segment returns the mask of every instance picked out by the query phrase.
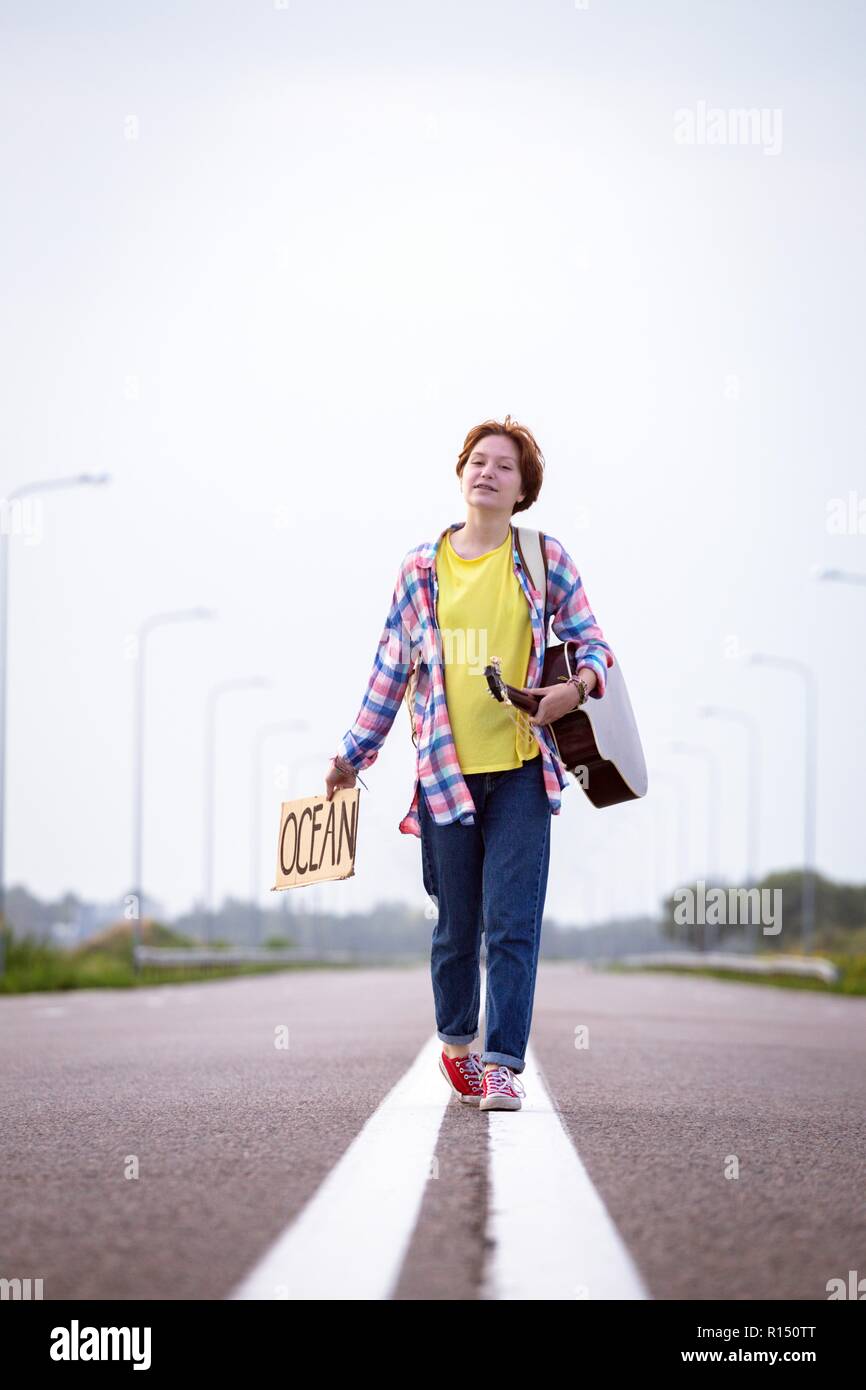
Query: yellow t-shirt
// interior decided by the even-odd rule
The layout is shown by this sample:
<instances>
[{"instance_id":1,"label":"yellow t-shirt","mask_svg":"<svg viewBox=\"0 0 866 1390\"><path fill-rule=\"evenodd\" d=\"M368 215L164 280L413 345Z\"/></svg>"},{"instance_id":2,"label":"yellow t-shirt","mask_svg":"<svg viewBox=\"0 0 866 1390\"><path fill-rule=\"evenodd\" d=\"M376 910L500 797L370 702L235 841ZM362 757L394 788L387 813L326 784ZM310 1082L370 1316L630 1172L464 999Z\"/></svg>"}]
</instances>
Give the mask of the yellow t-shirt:
<instances>
[{"instance_id":1,"label":"yellow t-shirt","mask_svg":"<svg viewBox=\"0 0 866 1390\"><path fill-rule=\"evenodd\" d=\"M516 724L517 711L494 698L490 691L483 671L494 655L500 658L502 679L512 686L525 686L532 647L532 629L527 601L513 568L511 529L499 547L473 559L461 558L452 545L450 532L445 536L437 554L438 603L437 608L448 715L460 767L463 774L512 769L541 752L535 735L526 727L524 715Z\"/></svg>"}]
</instances>

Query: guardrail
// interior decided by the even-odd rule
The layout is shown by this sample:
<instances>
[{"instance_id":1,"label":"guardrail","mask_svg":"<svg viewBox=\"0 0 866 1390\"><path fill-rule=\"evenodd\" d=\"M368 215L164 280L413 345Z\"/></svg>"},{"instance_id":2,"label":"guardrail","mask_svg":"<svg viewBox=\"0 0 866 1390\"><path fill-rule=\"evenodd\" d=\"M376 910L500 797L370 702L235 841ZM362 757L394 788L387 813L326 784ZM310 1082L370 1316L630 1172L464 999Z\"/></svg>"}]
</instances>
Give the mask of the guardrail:
<instances>
[{"instance_id":1,"label":"guardrail","mask_svg":"<svg viewBox=\"0 0 866 1390\"><path fill-rule=\"evenodd\" d=\"M832 961L822 958L809 958L787 955L768 957L758 957L728 952L692 952L663 952L628 955L611 959L611 963L638 965L651 964L672 965L699 970L709 968L727 969L760 975L782 974L818 978L832 984L839 978L839 970Z\"/></svg>"},{"instance_id":2,"label":"guardrail","mask_svg":"<svg viewBox=\"0 0 866 1390\"><path fill-rule=\"evenodd\" d=\"M420 947L417 951L385 952L308 947L271 948L250 946L216 947L155 947L137 946L132 949L136 965L193 966L284 963L305 962L315 964L349 964L368 967L423 964L427 959L425 949Z\"/></svg>"},{"instance_id":3,"label":"guardrail","mask_svg":"<svg viewBox=\"0 0 866 1390\"><path fill-rule=\"evenodd\" d=\"M301 947L272 948L251 946L213 947L159 947L135 946L133 952L135 962L139 964L156 965L187 966L230 965L250 963L290 963L301 961L349 963L357 959L350 951Z\"/></svg>"}]
</instances>

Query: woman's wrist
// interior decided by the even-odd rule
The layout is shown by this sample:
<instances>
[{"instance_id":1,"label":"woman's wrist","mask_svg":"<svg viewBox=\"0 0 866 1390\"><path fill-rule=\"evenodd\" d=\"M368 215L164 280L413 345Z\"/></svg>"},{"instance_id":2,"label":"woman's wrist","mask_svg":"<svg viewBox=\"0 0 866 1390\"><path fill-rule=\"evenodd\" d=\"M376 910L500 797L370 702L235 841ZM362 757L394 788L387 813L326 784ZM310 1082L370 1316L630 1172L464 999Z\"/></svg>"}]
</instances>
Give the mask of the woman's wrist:
<instances>
[{"instance_id":1,"label":"woman's wrist","mask_svg":"<svg viewBox=\"0 0 866 1390\"><path fill-rule=\"evenodd\" d=\"M344 756L337 754L329 760L329 766L333 766L339 772L345 775L350 776L358 782L367 790L366 784L358 772Z\"/></svg>"},{"instance_id":2,"label":"woman's wrist","mask_svg":"<svg viewBox=\"0 0 866 1390\"><path fill-rule=\"evenodd\" d=\"M588 687L588 683L585 678L582 671L578 672L570 676L567 683L575 692L572 709L578 709L588 700L590 691Z\"/></svg>"}]
</instances>

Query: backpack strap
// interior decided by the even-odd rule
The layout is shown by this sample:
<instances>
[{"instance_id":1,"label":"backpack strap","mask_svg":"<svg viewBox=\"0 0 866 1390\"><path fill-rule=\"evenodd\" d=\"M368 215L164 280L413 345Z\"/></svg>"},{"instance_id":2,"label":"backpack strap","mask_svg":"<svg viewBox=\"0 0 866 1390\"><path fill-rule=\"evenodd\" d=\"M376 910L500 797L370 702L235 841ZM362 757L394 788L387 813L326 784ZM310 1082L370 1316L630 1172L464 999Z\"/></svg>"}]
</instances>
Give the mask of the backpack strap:
<instances>
[{"instance_id":1,"label":"backpack strap","mask_svg":"<svg viewBox=\"0 0 866 1390\"><path fill-rule=\"evenodd\" d=\"M533 585L542 597L543 607L542 614L546 633L548 576L547 559L541 532L535 528L515 526L518 550L525 570L529 575Z\"/></svg>"}]
</instances>

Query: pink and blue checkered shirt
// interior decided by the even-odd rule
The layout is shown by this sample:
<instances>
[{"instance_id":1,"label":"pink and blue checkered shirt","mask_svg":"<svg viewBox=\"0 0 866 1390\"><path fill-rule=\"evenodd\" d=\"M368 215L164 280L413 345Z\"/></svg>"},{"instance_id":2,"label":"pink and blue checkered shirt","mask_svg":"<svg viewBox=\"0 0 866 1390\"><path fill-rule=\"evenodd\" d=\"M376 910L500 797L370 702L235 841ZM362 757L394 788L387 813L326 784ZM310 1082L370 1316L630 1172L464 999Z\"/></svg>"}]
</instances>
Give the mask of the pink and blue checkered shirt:
<instances>
[{"instance_id":1,"label":"pink and blue checkered shirt","mask_svg":"<svg viewBox=\"0 0 866 1390\"><path fill-rule=\"evenodd\" d=\"M401 833L420 836L419 789L423 788L432 817L439 824L474 824L476 808L460 768L448 717L437 614L438 583L434 558L444 537L465 523L457 521L446 527L435 542L426 542L410 550L403 559L367 687L358 715L339 745L338 753L359 773L372 764L404 700L414 662L418 665L413 720L417 741L415 786L412 801L398 828ZM548 571L546 603L542 616L541 597L522 565L512 523L512 560L515 575L529 604L533 641L525 687L540 685L546 647L547 619L559 640L578 640L577 667L591 667L598 679L590 698L603 697L607 670L614 665L614 655L592 613L576 565L558 540L542 533ZM528 725L540 745L545 785L552 814L560 814L561 791L568 779L547 725Z\"/></svg>"}]
</instances>

